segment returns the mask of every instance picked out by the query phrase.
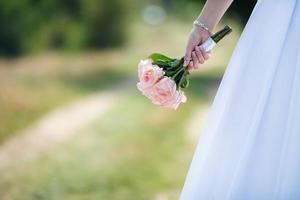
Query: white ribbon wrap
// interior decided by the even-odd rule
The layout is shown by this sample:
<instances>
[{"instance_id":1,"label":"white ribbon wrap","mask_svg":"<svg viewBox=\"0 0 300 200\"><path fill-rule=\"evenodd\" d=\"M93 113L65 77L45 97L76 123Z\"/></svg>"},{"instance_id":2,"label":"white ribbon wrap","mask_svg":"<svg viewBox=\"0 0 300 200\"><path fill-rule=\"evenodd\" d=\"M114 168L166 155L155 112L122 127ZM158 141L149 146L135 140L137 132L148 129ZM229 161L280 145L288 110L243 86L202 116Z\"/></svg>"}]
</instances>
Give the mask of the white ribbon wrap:
<instances>
[{"instance_id":1,"label":"white ribbon wrap","mask_svg":"<svg viewBox=\"0 0 300 200\"><path fill-rule=\"evenodd\" d=\"M201 48L202 48L207 52L211 50L212 48L213 50L213 48L216 44L212 38L210 36L205 42L198 46Z\"/></svg>"}]
</instances>

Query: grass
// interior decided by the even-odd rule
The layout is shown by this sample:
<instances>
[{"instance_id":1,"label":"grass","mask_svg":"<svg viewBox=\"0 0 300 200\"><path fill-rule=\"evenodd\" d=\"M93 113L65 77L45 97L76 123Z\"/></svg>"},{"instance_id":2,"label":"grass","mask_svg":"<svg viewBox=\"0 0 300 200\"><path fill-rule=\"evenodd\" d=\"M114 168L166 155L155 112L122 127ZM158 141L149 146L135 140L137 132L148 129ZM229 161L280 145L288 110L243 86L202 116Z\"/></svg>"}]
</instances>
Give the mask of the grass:
<instances>
[{"instance_id":1,"label":"grass","mask_svg":"<svg viewBox=\"0 0 300 200\"><path fill-rule=\"evenodd\" d=\"M0 199L30 200L35 199L91 199L132 200L155 199L157 195L163 194L173 199L178 196L191 156L185 149L187 142L185 134L185 123L193 106L198 102L194 101L183 106L174 115L174 111L159 109L148 102L138 93L133 91L122 99L120 104L103 118L97 120L81 131L76 137L57 149L32 161L19 162L18 167L0 175Z\"/></svg>"},{"instance_id":2,"label":"grass","mask_svg":"<svg viewBox=\"0 0 300 200\"><path fill-rule=\"evenodd\" d=\"M95 67L83 70L78 73L70 71L66 72L61 72L54 74L50 74L45 71L40 74L23 74L21 75L17 72L5 73L1 74L0 83L0 111L1 109L0 118L1 123L0 130L0 142L1 142L17 130L25 127L30 124L52 108L60 106L75 99L96 91L106 89L128 78L128 74L118 72L112 69L106 69L103 67Z\"/></svg>"}]
</instances>

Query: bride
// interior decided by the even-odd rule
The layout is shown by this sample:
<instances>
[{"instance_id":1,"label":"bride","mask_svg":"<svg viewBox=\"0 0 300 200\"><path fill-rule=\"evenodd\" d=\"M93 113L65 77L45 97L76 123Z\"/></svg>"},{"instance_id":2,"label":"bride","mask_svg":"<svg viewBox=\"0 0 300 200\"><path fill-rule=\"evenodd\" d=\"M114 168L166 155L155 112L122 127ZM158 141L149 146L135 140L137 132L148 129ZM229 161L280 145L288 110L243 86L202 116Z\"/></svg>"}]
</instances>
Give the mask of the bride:
<instances>
[{"instance_id":1,"label":"bride","mask_svg":"<svg viewBox=\"0 0 300 200\"><path fill-rule=\"evenodd\" d=\"M213 103L212 107L196 148L181 194L180 200L296 200L300 200L300 0L260 0L256 4L231 58ZM190 69L196 69L210 56L210 52L205 52L196 46L207 39L233 0L207 0L202 12L195 22L187 44L185 59L185 65Z\"/></svg>"}]
</instances>

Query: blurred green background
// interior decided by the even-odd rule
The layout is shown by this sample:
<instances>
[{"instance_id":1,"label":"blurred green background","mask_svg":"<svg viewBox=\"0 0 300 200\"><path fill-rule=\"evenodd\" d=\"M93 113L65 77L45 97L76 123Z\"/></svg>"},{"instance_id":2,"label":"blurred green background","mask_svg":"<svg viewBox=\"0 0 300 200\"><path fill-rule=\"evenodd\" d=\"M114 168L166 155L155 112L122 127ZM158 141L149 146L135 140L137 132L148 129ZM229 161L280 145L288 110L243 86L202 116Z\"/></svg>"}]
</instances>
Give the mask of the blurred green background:
<instances>
[{"instance_id":1,"label":"blurred green background","mask_svg":"<svg viewBox=\"0 0 300 200\"><path fill-rule=\"evenodd\" d=\"M168 110L154 106L136 90L138 61L155 52L160 52L173 57L181 57L184 53L187 38L193 21L201 11L204 1L192 0L148 0L144 1L132 0L4 0L0 2L0 166L0 200L7 200L62 200L85 200L89 199L118 200L168 200L178 199L204 121L217 88L235 45L256 1L235 1L222 20L218 28L228 23L235 31L214 49L212 58L198 70L192 72L190 86L185 92L189 100L176 111Z\"/></svg>"}]
</instances>

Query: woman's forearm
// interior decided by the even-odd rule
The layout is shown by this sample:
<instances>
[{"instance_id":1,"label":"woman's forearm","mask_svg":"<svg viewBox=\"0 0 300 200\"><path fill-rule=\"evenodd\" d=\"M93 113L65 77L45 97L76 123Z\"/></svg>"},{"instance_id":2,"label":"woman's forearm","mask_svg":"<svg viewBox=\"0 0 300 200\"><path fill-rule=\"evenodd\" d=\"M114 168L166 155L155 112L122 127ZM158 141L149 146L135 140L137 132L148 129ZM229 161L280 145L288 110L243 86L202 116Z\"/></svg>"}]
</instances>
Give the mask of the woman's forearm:
<instances>
[{"instance_id":1,"label":"woman's forearm","mask_svg":"<svg viewBox=\"0 0 300 200\"><path fill-rule=\"evenodd\" d=\"M224 14L233 1L234 0L207 0L203 8L201 13L197 19L199 21L206 25L208 29L212 32L216 25L217 25Z\"/></svg>"}]
</instances>

